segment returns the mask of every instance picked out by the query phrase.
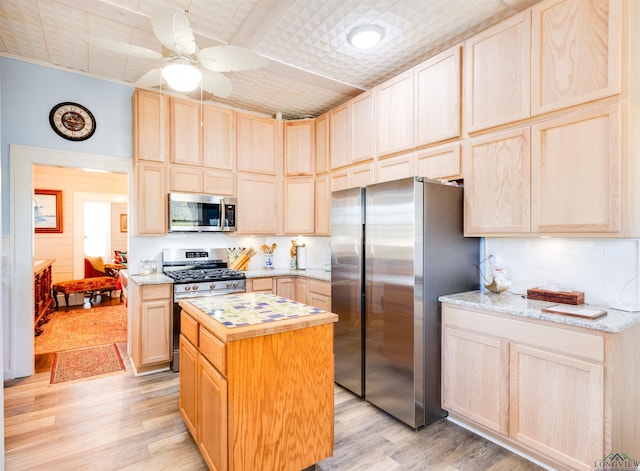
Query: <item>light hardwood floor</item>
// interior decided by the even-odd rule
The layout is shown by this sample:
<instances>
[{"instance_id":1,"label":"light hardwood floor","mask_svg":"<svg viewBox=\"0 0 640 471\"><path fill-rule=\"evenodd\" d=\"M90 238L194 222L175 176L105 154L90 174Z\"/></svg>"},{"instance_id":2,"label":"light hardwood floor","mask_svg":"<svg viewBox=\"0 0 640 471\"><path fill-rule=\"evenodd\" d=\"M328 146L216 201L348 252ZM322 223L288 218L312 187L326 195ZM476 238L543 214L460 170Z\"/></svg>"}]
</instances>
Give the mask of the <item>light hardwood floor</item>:
<instances>
[{"instance_id":1,"label":"light hardwood floor","mask_svg":"<svg viewBox=\"0 0 640 471\"><path fill-rule=\"evenodd\" d=\"M38 373L27 379L8 381L5 386L5 470L103 471L206 470L205 465L178 412L179 377L173 371L134 378L127 360L127 373L97 379L49 385L49 371ZM532 470L540 468L505 450L445 420L439 421L417 432L412 430L340 387L336 387L335 404L336 415L334 456L316 465L317 470L441 470L445 471L462 470Z\"/></svg>"}]
</instances>

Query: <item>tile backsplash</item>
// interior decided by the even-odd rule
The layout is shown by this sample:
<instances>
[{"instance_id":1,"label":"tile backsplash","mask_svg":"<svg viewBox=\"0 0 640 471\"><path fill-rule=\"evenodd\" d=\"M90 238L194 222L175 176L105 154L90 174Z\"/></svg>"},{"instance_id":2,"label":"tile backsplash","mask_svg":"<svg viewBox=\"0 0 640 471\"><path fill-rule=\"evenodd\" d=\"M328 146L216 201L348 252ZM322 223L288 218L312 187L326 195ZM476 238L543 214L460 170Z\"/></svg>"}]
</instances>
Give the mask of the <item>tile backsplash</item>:
<instances>
[{"instance_id":1,"label":"tile backsplash","mask_svg":"<svg viewBox=\"0 0 640 471\"><path fill-rule=\"evenodd\" d=\"M485 243L485 256L496 253L499 264L507 270L507 277L513 284L510 291L525 295L528 288L538 287L553 290L577 290L585 292L585 303L608 305L612 303L640 304L640 277L634 278L640 271L640 239L573 239L539 238L526 239L512 238L486 238ZM488 260L482 265L486 275L492 271Z\"/></svg>"}]
</instances>

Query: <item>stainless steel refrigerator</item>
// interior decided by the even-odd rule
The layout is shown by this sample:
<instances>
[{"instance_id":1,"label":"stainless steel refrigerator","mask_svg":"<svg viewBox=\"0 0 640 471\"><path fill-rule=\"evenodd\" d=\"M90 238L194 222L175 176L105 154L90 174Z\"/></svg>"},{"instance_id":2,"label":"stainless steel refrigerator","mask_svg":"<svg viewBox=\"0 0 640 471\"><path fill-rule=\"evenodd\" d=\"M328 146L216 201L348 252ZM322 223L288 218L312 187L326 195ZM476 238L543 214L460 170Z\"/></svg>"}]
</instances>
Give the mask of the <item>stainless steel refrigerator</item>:
<instances>
[{"instance_id":1,"label":"stainless steel refrigerator","mask_svg":"<svg viewBox=\"0 0 640 471\"><path fill-rule=\"evenodd\" d=\"M332 193L331 267L332 311L340 316L335 328L335 381L412 427L418 428L446 415L440 406L440 356L441 317L438 296L478 288L479 238L463 238L463 188L417 178L409 178Z\"/></svg>"}]
</instances>

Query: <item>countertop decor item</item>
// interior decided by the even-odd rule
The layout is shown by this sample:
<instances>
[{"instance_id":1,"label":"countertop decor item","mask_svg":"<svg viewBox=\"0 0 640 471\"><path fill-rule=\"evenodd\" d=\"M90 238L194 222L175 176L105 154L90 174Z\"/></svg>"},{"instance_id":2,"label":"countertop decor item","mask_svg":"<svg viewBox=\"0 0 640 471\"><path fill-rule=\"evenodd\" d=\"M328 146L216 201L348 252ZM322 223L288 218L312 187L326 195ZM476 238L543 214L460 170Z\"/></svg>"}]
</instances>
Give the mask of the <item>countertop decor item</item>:
<instances>
[{"instance_id":1,"label":"countertop decor item","mask_svg":"<svg viewBox=\"0 0 640 471\"><path fill-rule=\"evenodd\" d=\"M95 133L96 127L96 122L94 117L90 110L84 106L73 102L62 102L54 106L51 110L49 116L49 121L52 128L58 135L65 139L73 141L82 141L88 139Z\"/></svg>"}]
</instances>

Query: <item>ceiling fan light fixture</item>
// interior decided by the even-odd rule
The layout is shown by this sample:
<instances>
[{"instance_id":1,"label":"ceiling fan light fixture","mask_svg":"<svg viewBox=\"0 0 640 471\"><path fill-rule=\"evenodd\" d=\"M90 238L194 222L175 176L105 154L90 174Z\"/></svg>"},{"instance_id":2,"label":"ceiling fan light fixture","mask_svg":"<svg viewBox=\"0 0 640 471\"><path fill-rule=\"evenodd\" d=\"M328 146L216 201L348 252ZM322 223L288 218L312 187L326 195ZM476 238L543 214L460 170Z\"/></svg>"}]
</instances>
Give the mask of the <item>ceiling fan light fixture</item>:
<instances>
[{"instance_id":1,"label":"ceiling fan light fixture","mask_svg":"<svg viewBox=\"0 0 640 471\"><path fill-rule=\"evenodd\" d=\"M384 31L381 27L374 25L363 25L355 28L348 34L348 40L351 45L359 49L369 49L376 45L384 36Z\"/></svg>"},{"instance_id":2,"label":"ceiling fan light fixture","mask_svg":"<svg viewBox=\"0 0 640 471\"><path fill-rule=\"evenodd\" d=\"M182 59L176 59L162 69L162 76L167 82L170 87L176 91L187 92L195 90L202 79L202 74L200 70L186 60Z\"/></svg>"}]
</instances>

